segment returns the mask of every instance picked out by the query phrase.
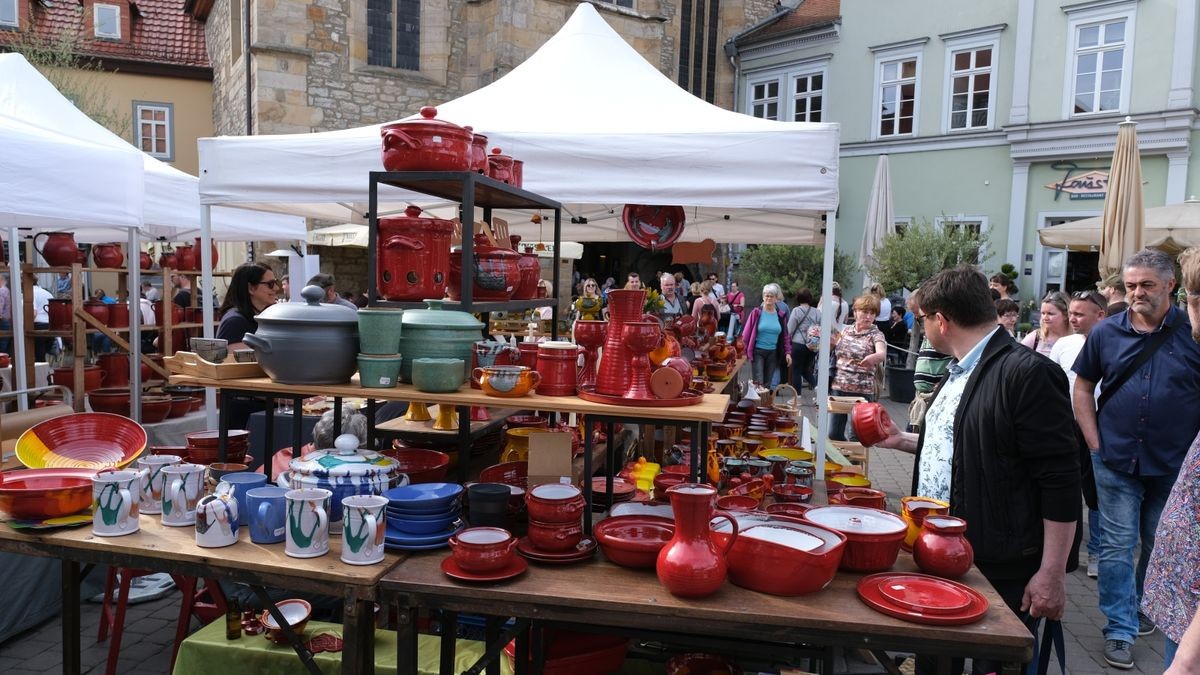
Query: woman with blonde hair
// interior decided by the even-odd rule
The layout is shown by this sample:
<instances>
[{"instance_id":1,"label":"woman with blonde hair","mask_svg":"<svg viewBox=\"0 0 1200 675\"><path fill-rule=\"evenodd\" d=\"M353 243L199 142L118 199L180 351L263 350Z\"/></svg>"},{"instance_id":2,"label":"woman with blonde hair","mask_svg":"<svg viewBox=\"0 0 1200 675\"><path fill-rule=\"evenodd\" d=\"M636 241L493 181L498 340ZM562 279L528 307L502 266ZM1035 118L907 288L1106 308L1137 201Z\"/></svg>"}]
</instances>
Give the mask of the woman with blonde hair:
<instances>
[{"instance_id":1,"label":"woman with blonde hair","mask_svg":"<svg viewBox=\"0 0 1200 675\"><path fill-rule=\"evenodd\" d=\"M1054 343L1060 338L1071 334L1072 330L1068 320L1069 297L1063 291L1052 291L1043 298L1040 309L1040 324L1038 330L1032 331L1020 343L1048 357Z\"/></svg>"},{"instance_id":2,"label":"woman with blonde hair","mask_svg":"<svg viewBox=\"0 0 1200 675\"><path fill-rule=\"evenodd\" d=\"M880 308L879 299L873 294L867 293L855 299L852 306L854 313L853 323L842 328L836 352L836 373L831 387L833 395L862 397L869 401L876 401L875 369L885 361L887 346L885 336L875 324ZM834 414L831 419L830 438L834 440L848 440L845 436L847 418L846 414Z\"/></svg>"}]
</instances>

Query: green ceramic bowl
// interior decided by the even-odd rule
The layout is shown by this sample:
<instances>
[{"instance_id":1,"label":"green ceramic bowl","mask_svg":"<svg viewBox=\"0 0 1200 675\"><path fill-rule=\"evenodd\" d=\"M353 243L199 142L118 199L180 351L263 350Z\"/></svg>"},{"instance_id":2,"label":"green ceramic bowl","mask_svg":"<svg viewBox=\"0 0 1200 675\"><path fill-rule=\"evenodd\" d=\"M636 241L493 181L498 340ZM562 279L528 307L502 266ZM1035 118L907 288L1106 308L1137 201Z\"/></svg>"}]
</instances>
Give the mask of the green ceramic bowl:
<instances>
[{"instance_id":1,"label":"green ceramic bowl","mask_svg":"<svg viewBox=\"0 0 1200 675\"><path fill-rule=\"evenodd\" d=\"M395 355L399 350L403 310L378 308L364 308L358 310L358 318L360 353L371 355Z\"/></svg>"},{"instance_id":2,"label":"green ceramic bowl","mask_svg":"<svg viewBox=\"0 0 1200 675\"><path fill-rule=\"evenodd\" d=\"M360 385L365 388L393 388L397 384L402 358L400 354L382 355L373 355L359 353L358 358Z\"/></svg>"},{"instance_id":3,"label":"green ceramic bowl","mask_svg":"<svg viewBox=\"0 0 1200 675\"><path fill-rule=\"evenodd\" d=\"M429 393L447 393L457 391L465 381L464 376L464 360L454 358L417 358L412 361L412 381L415 388L419 391Z\"/></svg>"}]
</instances>

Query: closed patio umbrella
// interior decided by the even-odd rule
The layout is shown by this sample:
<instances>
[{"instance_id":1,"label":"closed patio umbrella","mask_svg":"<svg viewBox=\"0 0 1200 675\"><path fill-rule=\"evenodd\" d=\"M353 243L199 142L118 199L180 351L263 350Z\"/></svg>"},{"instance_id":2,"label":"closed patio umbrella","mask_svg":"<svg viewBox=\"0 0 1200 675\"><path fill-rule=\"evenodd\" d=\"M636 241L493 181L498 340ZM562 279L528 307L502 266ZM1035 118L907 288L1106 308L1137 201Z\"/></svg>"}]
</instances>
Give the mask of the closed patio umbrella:
<instances>
[{"instance_id":1,"label":"closed patio umbrella","mask_svg":"<svg viewBox=\"0 0 1200 675\"><path fill-rule=\"evenodd\" d=\"M873 257L875 249L883 242L885 235L894 231L894 213L888 155L879 155L869 199L865 222L864 234L859 257L860 264L865 268ZM865 278L869 281L869 274Z\"/></svg>"},{"instance_id":2,"label":"closed patio umbrella","mask_svg":"<svg viewBox=\"0 0 1200 675\"><path fill-rule=\"evenodd\" d=\"M1102 278L1121 270L1124 260L1142 247L1144 223L1144 213L1140 156L1137 142L1136 123L1127 117L1119 126L1105 202L1098 268Z\"/></svg>"}]
</instances>

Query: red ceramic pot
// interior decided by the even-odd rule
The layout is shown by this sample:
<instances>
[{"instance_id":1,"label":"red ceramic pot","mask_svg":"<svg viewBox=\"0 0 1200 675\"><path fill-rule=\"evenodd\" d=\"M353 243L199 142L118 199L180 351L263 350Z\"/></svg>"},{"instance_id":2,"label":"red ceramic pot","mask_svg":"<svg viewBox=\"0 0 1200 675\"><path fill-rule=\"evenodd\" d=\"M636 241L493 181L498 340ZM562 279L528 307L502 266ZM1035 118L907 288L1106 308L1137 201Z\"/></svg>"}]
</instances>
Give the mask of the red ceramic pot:
<instances>
[{"instance_id":1,"label":"red ceramic pot","mask_svg":"<svg viewBox=\"0 0 1200 675\"><path fill-rule=\"evenodd\" d=\"M539 347L538 343L534 342L518 342L519 358L519 365L536 370Z\"/></svg>"},{"instance_id":2,"label":"red ceramic pot","mask_svg":"<svg viewBox=\"0 0 1200 675\"><path fill-rule=\"evenodd\" d=\"M842 570L869 573L886 571L894 565L908 527L901 518L885 511L857 506L832 505L812 508L803 515L805 520L840 532L847 537L847 543L840 566Z\"/></svg>"},{"instance_id":3,"label":"red ceramic pot","mask_svg":"<svg viewBox=\"0 0 1200 675\"><path fill-rule=\"evenodd\" d=\"M68 330L71 328L73 319L73 308L71 299L59 299L55 298L50 300L46 307L49 317L49 330Z\"/></svg>"},{"instance_id":4,"label":"red ceramic pot","mask_svg":"<svg viewBox=\"0 0 1200 675\"><path fill-rule=\"evenodd\" d=\"M508 184L512 184L513 159L511 156L502 154L502 150L495 146L488 157L488 170L487 175L491 178L500 182Z\"/></svg>"},{"instance_id":5,"label":"red ceramic pot","mask_svg":"<svg viewBox=\"0 0 1200 675\"><path fill-rule=\"evenodd\" d=\"M577 361L581 350L577 345L564 341L537 343L536 369L542 376L536 390L538 394L550 396L572 396L576 393L577 371Z\"/></svg>"},{"instance_id":6,"label":"red ceramic pot","mask_svg":"<svg viewBox=\"0 0 1200 675\"><path fill-rule=\"evenodd\" d=\"M740 512L747 512L756 510L759 506L759 502L751 497L740 495L727 495L717 499L716 504L717 508L727 511Z\"/></svg>"},{"instance_id":7,"label":"red ceramic pot","mask_svg":"<svg viewBox=\"0 0 1200 675\"><path fill-rule=\"evenodd\" d=\"M962 519L945 515L931 515L924 518L921 531L913 546L913 559L922 571L938 576L949 578L957 578L967 573L973 563L973 548L965 534L967 523Z\"/></svg>"},{"instance_id":8,"label":"red ceramic pot","mask_svg":"<svg viewBox=\"0 0 1200 675\"><path fill-rule=\"evenodd\" d=\"M123 266L125 259L119 244L113 243L94 244L91 249L93 260L96 266L100 268L119 268Z\"/></svg>"},{"instance_id":9,"label":"red ceramic pot","mask_svg":"<svg viewBox=\"0 0 1200 675\"><path fill-rule=\"evenodd\" d=\"M672 487L668 491L676 524L676 531L670 542L661 550L656 562L656 573L660 581L672 594L682 597L705 597L717 591L724 582L727 571L726 556L738 537L738 522L726 513L713 512L712 505L717 489L703 484L683 483ZM728 518L732 533L723 549L714 544L709 528L709 521L714 515Z\"/></svg>"},{"instance_id":10,"label":"red ceramic pot","mask_svg":"<svg viewBox=\"0 0 1200 675\"><path fill-rule=\"evenodd\" d=\"M7 368L11 366L11 358L9 354L0 352L0 368Z\"/></svg>"},{"instance_id":11,"label":"red ceramic pot","mask_svg":"<svg viewBox=\"0 0 1200 675\"><path fill-rule=\"evenodd\" d=\"M104 373L98 366L85 366L84 371L84 388L86 393L100 388L104 381ZM74 386L74 371L72 367L61 367L59 368L54 368L50 376L50 384L59 385L70 388Z\"/></svg>"},{"instance_id":12,"label":"red ceramic pot","mask_svg":"<svg viewBox=\"0 0 1200 675\"><path fill-rule=\"evenodd\" d=\"M523 169L524 163L522 160L514 159L512 169L511 180L510 184L515 187L519 188L523 187Z\"/></svg>"},{"instance_id":13,"label":"red ceramic pot","mask_svg":"<svg viewBox=\"0 0 1200 675\"><path fill-rule=\"evenodd\" d=\"M385 450L381 453L398 461L396 471L408 475L410 484L441 482L445 478L449 464L450 458L448 454L431 449L413 448Z\"/></svg>"},{"instance_id":14,"label":"red ceramic pot","mask_svg":"<svg viewBox=\"0 0 1200 675\"><path fill-rule=\"evenodd\" d=\"M82 265L86 265L87 259L87 254L85 250L81 249L77 249L75 252L75 258L74 262Z\"/></svg>"},{"instance_id":15,"label":"red ceramic pot","mask_svg":"<svg viewBox=\"0 0 1200 675\"><path fill-rule=\"evenodd\" d=\"M130 391L127 386L128 378L126 377L125 386L108 387L95 389L87 394L91 409L95 412L111 413L128 417L130 413Z\"/></svg>"},{"instance_id":16,"label":"red ceramic pot","mask_svg":"<svg viewBox=\"0 0 1200 675\"><path fill-rule=\"evenodd\" d=\"M104 373L104 381L109 388L125 387L129 386L129 354L113 352L99 355L95 363ZM126 403L128 400L128 392L126 392Z\"/></svg>"},{"instance_id":17,"label":"red ceramic pot","mask_svg":"<svg viewBox=\"0 0 1200 675\"><path fill-rule=\"evenodd\" d=\"M195 240L194 249L196 252L195 257L196 269L200 270L201 264L202 238L196 236ZM210 242L211 248L211 260L212 268L215 269L219 259L219 254L216 242Z\"/></svg>"},{"instance_id":18,"label":"red ceramic pot","mask_svg":"<svg viewBox=\"0 0 1200 675\"><path fill-rule=\"evenodd\" d=\"M151 255L145 251L141 251L139 254L139 259L140 269L144 271L152 269L154 260Z\"/></svg>"},{"instance_id":19,"label":"red ceramic pot","mask_svg":"<svg viewBox=\"0 0 1200 675\"><path fill-rule=\"evenodd\" d=\"M171 410L172 404L172 398L169 396L155 396L143 395L141 398L141 423L156 423L164 421L168 416Z\"/></svg>"},{"instance_id":20,"label":"red ceramic pot","mask_svg":"<svg viewBox=\"0 0 1200 675\"><path fill-rule=\"evenodd\" d=\"M526 495L526 507L531 521L535 520L544 523L578 523L582 516L586 503L581 491L576 486L548 483L531 488Z\"/></svg>"},{"instance_id":21,"label":"red ceramic pot","mask_svg":"<svg viewBox=\"0 0 1200 675\"><path fill-rule=\"evenodd\" d=\"M421 119L403 121L381 126L383 166L389 171L468 171L471 167L471 149L473 134L462 127L436 118L437 111L435 107L427 106L420 109Z\"/></svg>"},{"instance_id":22,"label":"red ceramic pot","mask_svg":"<svg viewBox=\"0 0 1200 675\"><path fill-rule=\"evenodd\" d=\"M488 245L487 235L475 234L473 250L474 266L472 293L474 301L505 301L511 298L520 281L519 254L511 249ZM458 249L450 252L450 277L447 293L451 300L459 300L461 296L462 274L462 250Z\"/></svg>"},{"instance_id":23,"label":"red ceramic pot","mask_svg":"<svg viewBox=\"0 0 1200 675\"><path fill-rule=\"evenodd\" d=\"M405 216L380 219L378 224L376 273L379 292L384 299L391 301L417 301L429 298L440 298L444 296L450 269L450 245L453 223L444 219L420 217L421 208L411 204L405 211Z\"/></svg>"},{"instance_id":24,"label":"red ceramic pot","mask_svg":"<svg viewBox=\"0 0 1200 675\"><path fill-rule=\"evenodd\" d=\"M185 396L173 396L171 399L171 406L168 415L168 419L178 418L186 415L191 410L192 398Z\"/></svg>"},{"instance_id":25,"label":"red ceramic pot","mask_svg":"<svg viewBox=\"0 0 1200 675\"><path fill-rule=\"evenodd\" d=\"M179 271L193 271L198 269L197 258L196 251L193 246L185 244L180 244L175 247L175 253Z\"/></svg>"},{"instance_id":26,"label":"red ceramic pot","mask_svg":"<svg viewBox=\"0 0 1200 675\"><path fill-rule=\"evenodd\" d=\"M113 328L127 328L129 325L129 305L119 303L108 305L108 318L106 325Z\"/></svg>"},{"instance_id":27,"label":"red ceramic pot","mask_svg":"<svg viewBox=\"0 0 1200 675\"><path fill-rule=\"evenodd\" d=\"M176 255L173 251L165 250L159 257L159 263L161 268L166 268L177 269L178 260Z\"/></svg>"},{"instance_id":28,"label":"red ceramic pot","mask_svg":"<svg viewBox=\"0 0 1200 675\"><path fill-rule=\"evenodd\" d=\"M79 251L71 232L41 232L34 236L34 247L50 266L69 266L78 260ZM39 237L46 237L42 247L37 246Z\"/></svg>"},{"instance_id":29,"label":"red ceramic pot","mask_svg":"<svg viewBox=\"0 0 1200 675\"><path fill-rule=\"evenodd\" d=\"M656 497L661 498L665 498L670 488L683 483L687 481L688 475L668 472L661 472L654 477L653 482Z\"/></svg>"},{"instance_id":30,"label":"red ceramic pot","mask_svg":"<svg viewBox=\"0 0 1200 675\"><path fill-rule=\"evenodd\" d=\"M626 515L606 518L593 526L593 533L605 557L612 563L630 568L649 569L654 567L660 551L674 535L675 527L674 522L667 518L645 515Z\"/></svg>"},{"instance_id":31,"label":"red ceramic pot","mask_svg":"<svg viewBox=\"0 0 1200 675\"><path fill-rule=\"evenodd\" d=\"M184 322L185 318L185 308L175 304L172 300L165 303L169 305L172 316L172 324L176 325ZM163 326L165 318L164 301L160 300L152 303L155 314L156 321L158 326ZM181 346L184 344L178 342L176 344Z\"/></svg>"},{"instance_id":32,"label":"red ceramic pot","mask_svg":"<svg viewBox=\"0 0 1200 675\"><path fill-rule=\"evenodd\" d=\"M573 549L582 541L583 531L582 524L577 520L573 522L547 523L530 518L528 524L528 534L530 541L536 549L548 552L561 552Z\"/></svg>"},{"instance_id":33,"label":"red ceramic pot","mask_svg":"<svg viewBox=\"0 0 1200 675\"><path fill-rule=\"evenodd\" d=\"M90 477L78 475L64 475L52 473L60 469L9 470L0 477L0 508L14 518L36 520L71 515L88 508L92 500L92 481Z\"/></svg>"},{"instance_id":34,"label":"red ceramic pot","mask_svg":"<svg viewBox=\"0 0 1200 675\"><path fill-rule=\"evenodd\" d=\"M840 502L849 505L862 506L882 510L886 510L886 494L882 491L870 488L858 487L844 487L840 492L838 498Z\"/></svg>"},{"instance_id":35,"label":"red ceramic pot","mask_svg":"<svg viewBox=\"0 0 1200 675\"><path fill-rule=\"evenodd\" d=\"M487 152L488 141L487 136L473 132L472 126L463 126L465 130L472 132L472 136L470 152L470 171L486 175L488 167Z\"/></svg>"},{"instance_id":36,"label":"red ceramic pot","mask_svg":"<svg viewBox=\"0 0 1200 675\"><path fill-rule=\"evenodd\" d=\"M867 447L874 446L887 438L892 423L890 417L880 403L855 403L851 415L851 419L858 442Z\"/></svg>"},{"instance_id":37,"label":"red ceramic pot","mask_svg":"<svg viewBox=\"0 0 1200 675\"><path fill-rule=\"evenodd\" d=\"M482 573L505 568L512 562L517 539L505 529L492 527L473 527L463 530L448 540L454 560L461 569L471 572Z\"/></svg>"},{"instance_id":38,"label":"red ceramic pot","mask_svg":"<svg viewBox=\"0 0 1200 675\"><path fill-rule=\"evenodd\" d=\"M757 518L740 521L743 528L739 537L730 548L728 556L729 578L736 585L767 594L779 596L796 596L816 592L826 587L835 576L847 542L846 537L839 532L810 523L797 522L776 516L759 522ZM729 536L723 525L712 534L719 543Z\"/></svg>"},{"instance_id":39,"label":"red ceramic pot","mask_svg":"<svg viewBox=\"0 0 1200 675\"><path fill-rule=\"evenodd\" d=\"M523 253L519 247L521 238L519 235L510 235L510 241L512 245L512 249L521 255L518 261L519 277L519 282L511 297L516 300L525 300L537 298L538 283L540 279L540 262L538 257L534 252Z\"/></svg>"}]
</instances>

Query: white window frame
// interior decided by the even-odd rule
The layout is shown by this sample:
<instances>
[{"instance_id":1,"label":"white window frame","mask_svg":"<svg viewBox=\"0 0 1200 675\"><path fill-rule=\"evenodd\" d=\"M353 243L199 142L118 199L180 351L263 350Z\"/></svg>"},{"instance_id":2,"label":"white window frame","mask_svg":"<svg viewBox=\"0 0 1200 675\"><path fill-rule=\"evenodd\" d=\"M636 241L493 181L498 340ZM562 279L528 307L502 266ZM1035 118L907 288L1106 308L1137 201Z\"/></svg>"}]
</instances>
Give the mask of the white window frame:
<instances>
[{"instance_id":1,"label":"white window frame","mask_svg":"<svg viewBox=\"0 0 1200 675\"><path fill-rule=\"evenodd\" d=\"M141 115L142 110L164 111L166 120L162 123L165 127L166 153L142 151L151 156L164 161L174 161L175 157L173 104L147 101L133 101L134 145L141 150L142 144L141 126L142 122ZM159 123L150 121L152 125Z\"/></svg>"},{"instance_id":2,"label":"white window frame","mask_svg":"<svg viewBox=\"0 0 1200 675\"><path fill-rule=\"evenodd\" d=\"M1131 86L1133 77L1133 56L1136 31L1136 0L1121 3L1107 3L1099 7L1083 8L1073 11L1068 8L1064 10L1068 13L1062 113L1064 119L1120 114L1126 114L1129 108ZM1121 85L1119 107L1115 110L1094 111L1083 113L1074 113L1077 44L1080 28L1091 25L1113 22L1119 20L1125 20L1125 46L1123 50Z\"/></svg>"},{"instance_id":3,"label":"white window frame","mask_svg":"<svg viewBox=\"0 0 1200 675\"><path fill-rule=\"evenodd\" d=\"M1000 28L986 35L976 34L967 37L945 40L945 72L944 76L942 125L941 130L943 134L958 134L992 130L996 128L996 102L998 91L1000 44L999 34ZM984 126L955 129L951 126L953 110L952 104L954 68L953 57L955 53L990 47L992 54L987 118L987 122Z\"/></svg>"},{"instance_id":4,"label":"white window frame","mask_svg":"<svg viewBox=\"0 0 1200 675\"><path fill-rule=\"evenodd\" d=\"M827 86L829 81L826 67L817 68L808 68L788 74L788 94L787 107L790 108L786 117L786 121L801 121L795 119L797 107L796 102L799 97L795 91L796 81L802 78L811 78L819 75L823 82L820 90L821 104L821 122L828 121L827 111L828 91ZM803 97L811 99L811 89ZM808 111L811 111L811 103Z\"/></svg>"},{"instance_id":5,"label":"white window frame","mask_svg":"<svg viewBox=\"0 0 1200 675\"><path fill-rule=\"evenodd\" d=\"M980 214L956 214L938 216L934 218L934 225L937 230L944 231L945 224L972 223L979 223L980 231L981 235L990 233L990 223L989 216ZM982 265L986 260L989 254L989 250L986 244L979 246L977 254L977 264Z\"/></svg>"},{"instance_id":6,"label":"white window frame","mask_svg":"<svg viewBox=\"0 0 1200 675\"><path fill-rule=\"evenodd\" d=\"M768 98L760 99L755 98L755 88L759 86L769 87L773 83L776 87L776 94L774 99L777 107L775 118L759 117L759 119L773 119L777 121L781 119L787 119L786 103L782 93L785 89L785 82L780 76L773 76L747 81L747 114L753 117L758 117L755 113L754 108L760 100L765 102L772 100Z\"/></svg>"},{"instance_id":7,"label":"white window frame","mask_svg":"<svg viewBox=\"0 0 1200 675\"><path fill-rule=\"evenodd\" d=\"M872 140L881 140L899 138L911 138L919 136L921 98L922 94L922 81L923 49L919 47L900 50L877 51L874 56L874 86L871 119L871 132L870 136ZM911 59L915 59L913 124L911 132L886 135L880 134L882 95L882 71L885 63L900 62Z\"/></svg>"},{"instance_id":8,"label":"white window frame","mask_svg":"<svg viewBox=\"0 0 1200 675\"><path fill-rule=\"evenodd\" d=\"M93 30L95 37L106 39L121 39L121 8L116 5L97 3L93 5ZM115 34L110 34L102 33L100 29L101 20L100 22L101 10L110 10L115 13L115 22L116 30Z\"/></svg>"},{"instance_id":9,"label":"white window frame","mask_svg":"<svg viewBox=\"0 0 1200 675\"><path fill-rule=\"evenodd\" d=\"M20 4L19 0L0 0L0 5L6 6L11 8L13 18L12 22L0 20L0 26L11 28L20 28Z\"/></svg>"}]
</instances>

